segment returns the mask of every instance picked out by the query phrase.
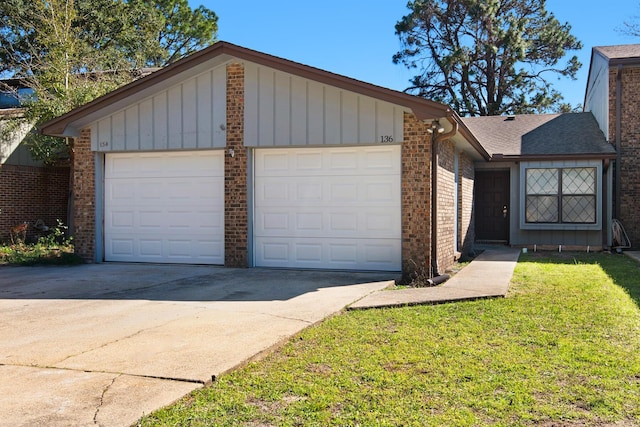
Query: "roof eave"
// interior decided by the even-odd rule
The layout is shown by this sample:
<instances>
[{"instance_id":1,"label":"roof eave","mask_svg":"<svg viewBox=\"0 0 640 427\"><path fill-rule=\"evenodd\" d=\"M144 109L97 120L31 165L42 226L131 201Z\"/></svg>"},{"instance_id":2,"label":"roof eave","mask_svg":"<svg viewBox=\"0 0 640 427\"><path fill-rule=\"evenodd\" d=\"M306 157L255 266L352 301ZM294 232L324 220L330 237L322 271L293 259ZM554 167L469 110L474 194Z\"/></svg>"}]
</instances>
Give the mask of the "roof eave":
<instances>
[{"instance_id":1,"label":"roof eave","mask_svg":"<svg viewBox=\"0 0 640 427\"><path fill-rule=\"evenodd\" d=\"M515 155L511 154L505 155L496 153L496 154L491 155L490 162L506 162L529 161L550 161L573 160L609 160L616 159L616 153L581 153L551 154L521 155Z\"/></svg>"}]
</instances>

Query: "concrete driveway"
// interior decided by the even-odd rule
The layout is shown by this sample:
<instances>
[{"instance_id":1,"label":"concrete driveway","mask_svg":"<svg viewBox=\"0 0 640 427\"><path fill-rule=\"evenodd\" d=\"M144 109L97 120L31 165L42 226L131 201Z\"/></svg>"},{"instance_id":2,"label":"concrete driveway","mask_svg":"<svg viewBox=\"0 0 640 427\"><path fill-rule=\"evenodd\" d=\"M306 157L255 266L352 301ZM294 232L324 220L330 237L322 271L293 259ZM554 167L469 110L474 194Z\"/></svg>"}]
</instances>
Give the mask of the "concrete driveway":
<instances>
[{"instance_id":1,"label":"concrete driveway","mask_svg":"<svg viewBox=\"0 0 640 427\"><path fill-rule=\"evenodd\" d=\"M393 273L354 273L252 269L231 269L218 267L105 263L70 267L0 267L0 426L85 426L89 425L126 426L133 424L142 416L171 403L221 374L271 349L294 334L376 290L386 287L398 276Z\"/></svg>"}]
</instances>

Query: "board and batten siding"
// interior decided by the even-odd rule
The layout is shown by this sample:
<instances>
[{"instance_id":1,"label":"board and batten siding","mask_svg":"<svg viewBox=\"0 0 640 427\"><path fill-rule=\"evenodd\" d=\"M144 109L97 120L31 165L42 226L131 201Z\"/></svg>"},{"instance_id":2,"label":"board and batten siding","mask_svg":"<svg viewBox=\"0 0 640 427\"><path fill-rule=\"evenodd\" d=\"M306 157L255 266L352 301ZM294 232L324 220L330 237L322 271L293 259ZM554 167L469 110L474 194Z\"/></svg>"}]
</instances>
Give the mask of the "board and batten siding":
<instances>
[{"instance_id":1,"label":"board and batten siding","mask_svg":"<svg viewBox=\"0 0 640 427\"><path fill-rule=\"evenodd\" d=\"M587 93L585 99L585 111L591 112L594 116L605 136L609 139L609 65L607 60L599 54L594 54L592 57L591 71L589 76L589 80L587 84Z\"/></svg>"},{"instance_id":2,"label":"board and batten siding","mask_svg":"<svg viewBox=\"0 0 640 427\"><path fill-rule=\"evenodd\" d=\"M120 151L187 150L199 149L222 148L226 146L226 66L220 66L161 91L126 108L99 120L91 125L92 150L101 152Z\"/></svg>"},{"instance_id":3,"label":"board and batten siding","mask_svg":"<svg viewBox=\"0 0 640 427\"><path fill-rule=\"evenodd\" d=\"M405 108L386 102L263 66L251 63L245 63L245 146L251 147L362 144L401 142L403 138L403 113Z\"/></svg>"}]
</instances>

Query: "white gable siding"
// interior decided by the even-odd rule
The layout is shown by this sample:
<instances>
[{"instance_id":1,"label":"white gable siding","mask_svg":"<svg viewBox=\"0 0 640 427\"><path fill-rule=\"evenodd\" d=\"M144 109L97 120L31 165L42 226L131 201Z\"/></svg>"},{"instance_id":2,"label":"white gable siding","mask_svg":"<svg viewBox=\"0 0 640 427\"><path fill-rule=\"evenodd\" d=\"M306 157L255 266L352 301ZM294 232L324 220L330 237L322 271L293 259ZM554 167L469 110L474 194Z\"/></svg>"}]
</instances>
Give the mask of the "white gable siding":
<instances>
[{"instance_id":1,"label":"white gable siding","mask_svg":"<svg viewBox=\"0 0 640 427\"><path fill-rule=\"evenodd\" d=\"M105 152L114 151L185 150L219 148L226 146L226 66L219 66L195 77L186 80L113 114L107 116L91 125L92 150Z\"/></svg>"},{"instance_id":2,"label":"white gable siding","mask_svg":"<svg viewBox=\"0 0 640 427\"><path fill-rule=\"evenodd\" d=\"M598 123L607 140L609 135L608 129L609 125L609 74L608 61L599 54L594 54L592 58L591 69L587 86L585 101L585 111L592 112Z\"/></svg>"},{"instance_id":3,"label":"white gable siding","mask_svg":"<svg viewBox=\"0 0 640 427\"><path fill-rule=\"evenodd\" d=\"M245 62L245 145L255 147L356 144L368 144L384 142L401 142L403 138L403 113L405 108L392 104L255 64Z\"/></svg>"}]
</instances>

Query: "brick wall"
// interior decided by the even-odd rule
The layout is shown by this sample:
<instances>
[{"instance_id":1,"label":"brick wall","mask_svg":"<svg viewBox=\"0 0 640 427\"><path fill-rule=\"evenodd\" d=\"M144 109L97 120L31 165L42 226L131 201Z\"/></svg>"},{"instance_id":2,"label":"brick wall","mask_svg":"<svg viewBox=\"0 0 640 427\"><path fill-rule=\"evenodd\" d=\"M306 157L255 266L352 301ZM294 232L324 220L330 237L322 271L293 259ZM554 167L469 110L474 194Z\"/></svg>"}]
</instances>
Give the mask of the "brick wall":
<instances>
[{"instance_id":1,"label":"brick wall","mask_svg":"<svg viewBox=\"0 0 640 427\"><path fill-rule=\"evenodd\" d=\"M89 129L83 129L74 144L74 172L73 183L74 227L73 231L75 250L76 254L90 262L94 261L95 255L95 165L94 154L91 150L91 134Z\"/></svg>"},{"instance_id":2,"label":"brick wall","mask_svg":"<svg viewBox=\"0 0 640 427\"><path fill-rule=\"evenodd\" d=\"M244 67L240 64L228 64L227 69L227 103L226 118L227 136L225 158L225 267L248 267L248 232L247 151L244 145ZM231 149L234 153L233 158L230 154Z\"/></svg>"},{"instance_id":3,"label":"brick wall","mask_svg":"<svg viewBox=\"0 0 640 427\"><path fill-rule=\"evenodd\" d=\"M614 197L619 197L620 205L620 211L616 215L622 222L634 248L640 248L640 217L637 212L640 207L640 163L640 67L624 67L622 73L621 146L621 161L620 166L621 179L620 186L621 190L619 195L614 193ZM610 70L610 98L609 102L610 120L610 140L615 142L616 115L616 78L617 70Z\"/></svg>"},{"instance_id":4,"label":"brick wall","mask_svg":"<svg viewBox=\"0 0 640 427\"><path fill-rule=\"evenodd\" d=\"M431 220L431 137L426 131L428 125L419 121L412 114L404 113L404 141L402 147L402 194L401 198L402 220L402 257L403 279L407 280L415 273L430 272L431 256L430 224Z\"/></svg>"},{"instance_id":5,"label":"brick wall","mask_svg":"<svg viewBox=\"0 0 640 427\"><path fill-rule=\"evenodd\" d=\"M458 235L458 242L459 248L463 257L467 257L472 248L475 237L475 233L473 215L474 191L475 167L472 159L464 153L460 153L459 156L458 202L459 206L458 213L458 222L459 226Z\"/></svg>"},{"instance_id":6,"label":"brick wall","mask_svg":"<svg viewBox=\"0 0 640 427\"><path fill-rule=\"evenodd\" d=\"M58 219L67 224L67 212L69 189L69 167L42 167L3 165L0 168L0 241L9 242L11 228L26 221L32 223L41 218L47 226L56 226ZM36 233L30 232L27 237L28 242L38 238Z\"/></svg>"},{"instance_id":7,"label":"brick wall","mask_svg":"<svg viewBox=\"0 0 640 427\"><path fill-rule=\"evenodd\" d=\"M455 221L457 213L455 209L456 194L455 171L455 166L454 162L455 150L454 144L449 140L445 140L437 143L438 164L437 209L437 252L438 270L441 275L452 267L455 261L454 245L455 231Z\"/></svg>"}]
</instances>

